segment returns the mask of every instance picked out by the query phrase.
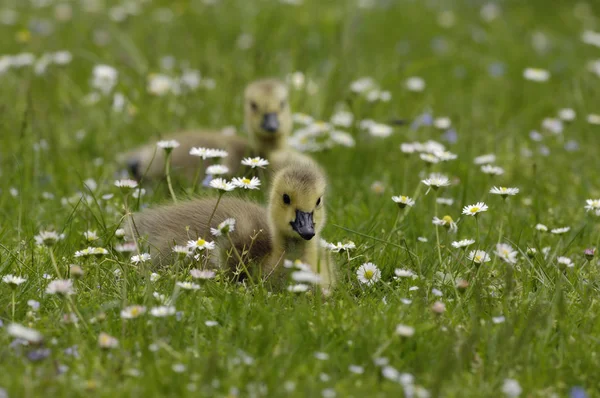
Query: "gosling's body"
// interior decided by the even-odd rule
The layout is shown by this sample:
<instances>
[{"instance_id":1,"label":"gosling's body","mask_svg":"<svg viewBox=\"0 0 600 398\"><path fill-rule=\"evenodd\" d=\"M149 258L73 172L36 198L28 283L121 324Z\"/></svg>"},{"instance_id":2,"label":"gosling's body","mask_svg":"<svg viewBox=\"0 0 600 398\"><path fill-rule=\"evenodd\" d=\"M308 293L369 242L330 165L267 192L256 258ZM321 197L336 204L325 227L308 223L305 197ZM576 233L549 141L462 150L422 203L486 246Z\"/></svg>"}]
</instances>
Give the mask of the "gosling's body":
<instances>
[{"instance_id":1,"label":"gosling's body","mask_svg":"<svg viewBox=\"0 0 600 398\"><path fill-rule=\"evenodd\" d=\"M181 145L171 153L171 167L173 171L190 181L197 174L199 159L188 154L192 147L202 147L226 150L230 154L223 162L234 176L239 169L241 160L247 156L260 156L274 162L274 169L279 169L288 163L286 159L292 156L309 158L288 147L287 139L292 129L292 118L288 100L288 91L285 84L275 79L262 79L249 84L244 92L244 123L248 134L248 138L232 135L227 135L211 130L198 130L173 134L163 138L178 141ZM119 156L119 162L126 164L135 178L155 179L164 177L165 169L165 152L156 146L156 141Z\"/></svg>"},{"instance_id":2,"label":"gosling's body","mask_svg":"<svg viewBox=\"0 0 600 398\"><path fill-rule=\"evenodd\" d=\"M171 169L173 173L190 181L197 175L199 167L205 168L208 164L204 164L201 158L188 154L193 147L201 147L225 150L229 155L219 163L227 166L234 175L240 167L240 162L243 157L248 156L252 153L247 141L244 137L233 135L226 135L220 132L212 130L194 130L181 132L171 135L166 139L179 141L180 145L171 152ZM157 147L156 143L150 143L125 154L121 156L121 162L126 162L135 178L154 179L161 178L165 172L165 151Z\"/></svg>"},{"instance_id":3,"label":"gosling's body","mask_svg":"<svg viewBox=\"0 0 600 398\"><path fill-rule=\"evenodd\" d=\"M320 167L311 161L296 163L282 169L275 174L270 192L268 209L247 200L223 197L212 219L210 227L215 228L228 217L236 219L235 230L230 234L231 242L225 237L219 237L216 241L218 266L233 271L238 267L239 261L232 251L232 243L247 265L259 266L263 276L269 276L282 268L285 260L299 260L310 266L314 272L320 275L324 286L334 286L336 279L334 265L328 253L320 244L320 233L326 220L323 199L326 183ZM158 263L169 264L173 257L171 249L174 244L183 245L189 240L194 240L201 236L210 241L208 222L218 200L213 198L196 200L144 211L133 216L139 236L147 236L153 257ZM254 274L256 270L249 270Z\"/></svg>"}]
</instances>

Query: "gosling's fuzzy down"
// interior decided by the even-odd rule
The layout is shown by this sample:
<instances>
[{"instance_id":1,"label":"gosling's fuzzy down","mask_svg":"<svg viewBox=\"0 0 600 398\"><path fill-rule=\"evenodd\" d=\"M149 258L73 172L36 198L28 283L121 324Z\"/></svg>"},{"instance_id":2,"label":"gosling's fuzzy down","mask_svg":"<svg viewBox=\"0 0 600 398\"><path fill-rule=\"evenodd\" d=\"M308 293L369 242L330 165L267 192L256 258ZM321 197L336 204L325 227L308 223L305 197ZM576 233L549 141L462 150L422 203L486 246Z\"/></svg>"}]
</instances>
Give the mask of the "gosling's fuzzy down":
<instances>
[{"instance_id":1,"label":"gosling's fuzzy down","mask_svg":"<svg viewBox=\"0 0 600 398\"><path fill-rule=\"evenodd\" d=\"M248 134L248 138L233 135L226 135L216 131L204 130L196 130L172 134L164 139L179 141L180 146L174 149L171 155L171 168L175 174L179 174L189 180L196 175L199 165L199 158L189 155L190 149L194 147L202 147L226 150L229 154L224 163L229 169L231 174L235 174L239 168L242 158L246 156L260 156L269 159L272 153L283 150L292 152L287 145L287 139L292 129L292 119L288 99L288 90L284 83L276 79L262 79L249 84L245 90L244 97L244 123ZM165 152L156 146L156 141L118 156L118 162L127 166L135 178L157 179L164 176L165 166ZM277 164L283 164L281 159Z\"/></svg>"},{"instance_id":2,"label":"gosling's fuzzy down","mask_svg":"<svg viewBox=\"0 0 600 398\"><path fill-rule=\"evenodd\" d=\"M219 266L232 271L238 267L239 262L232 252L231 242L243 257L245 263L261 269L263 277L284 266L284 260L299 260L311 266L314 272L320 275L325 286L333 286L337 277L329 254L320 244L320 234L326 220L324 201L326 181L322 171L316 163L302 161L284 168L275 174L269 196L269 203L267 208L246 200L223 197L215 211L210 227L215 228L228 217L236 220L235 229L230 233L231 243L225 236L217 239L216 257ZM140 236L146 236L154 259L164 266L172 263L172 248L174 244L183 245L189 240L197 240L200 236L210 241L208 221L216 205L217 198L195 200L148 210L134 215L135 226ZM255 273L257 269L251 269L251 273Z\"/></svg>"}]
</instances>

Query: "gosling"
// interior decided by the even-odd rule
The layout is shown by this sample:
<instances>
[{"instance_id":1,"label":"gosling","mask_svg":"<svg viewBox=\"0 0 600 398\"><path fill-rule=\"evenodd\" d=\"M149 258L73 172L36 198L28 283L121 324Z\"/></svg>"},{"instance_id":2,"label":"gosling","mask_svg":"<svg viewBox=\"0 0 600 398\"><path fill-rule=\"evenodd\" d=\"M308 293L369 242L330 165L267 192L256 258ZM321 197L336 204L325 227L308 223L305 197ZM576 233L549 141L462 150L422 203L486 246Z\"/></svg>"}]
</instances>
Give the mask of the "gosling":
<instances>
[{"instance_id":1,"label":"gosling","mask_svg":"<svg viewBox=\"0 0 600 398\"><path fill-rule=\"evenodd\" d=\"M292 129L292 120L290 108L288 101L288 89L284 83L276 79L269 78L253 82L247 86L244 96L245 127L248 133L248 138L232 135L225 135L217 131L203 130L188 131L174 134L164 138L177 141L181 144L171 152L171 167L173 172L180 175L189 181L195 177L199 164L198 158L189 154L191 147L202 147L226 150L228 154L225 163L231 174L235 174L243 157L253 155L270 159L272 153L278 152L289 153L287 139ZM165 154L154 142L118 156L119 163L126 164L132 176L139 180L143 177L150 180L164 177L165 159ZM276 162L275 168L280 168L286 163L281 160ZM306 155L296 154L300 157ZM279 158L284 159L285 155Z\"/></svg>"},{"instance_id":2,"label":"gosling","mask_svg":"<svg viewBox=\"0 0 600 398\"><path fill-rule=\"evenodd\" d=\"M235 198L223 197L215 211L217 199L200 199L144 211L134 215L134 222L139 236L146 236L154 259L160 264L169 263L173 259L172 244L184 245L188 240L208 239L208 222L213 214L210 227L215 228L226 219L232 218L236 220L235 227L228 237L223 236L216 238L216 252L210 255L217 260L217 265L232 273L239 269L240 261L233 253L233 247L240 254L251 275L257 274L257 266L265 278L274 273L279 276L285 260L298 260L310 266L312 271L320 275L322 286L331 287L336 283L335 266L329 254L320 244L320 235L326 220L324 197L327 184L323 171L314 161L300 161L283 168L276 173L271 186L267 209L253 202Z\"/></svg>"}]
</instances>

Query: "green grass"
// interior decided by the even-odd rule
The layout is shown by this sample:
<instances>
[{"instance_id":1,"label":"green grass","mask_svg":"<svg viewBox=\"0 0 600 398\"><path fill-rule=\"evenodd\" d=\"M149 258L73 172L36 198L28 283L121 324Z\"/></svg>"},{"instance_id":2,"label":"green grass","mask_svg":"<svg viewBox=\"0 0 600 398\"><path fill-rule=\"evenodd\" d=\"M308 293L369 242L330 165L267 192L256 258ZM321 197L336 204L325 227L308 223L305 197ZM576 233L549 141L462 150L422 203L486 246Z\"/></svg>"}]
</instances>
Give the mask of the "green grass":
<instances>
[{"instance_id":1,"label":"green grass","mask_svg":"<svg viewBox=\"0 0 600 398\"><path fill-rule=\"evenodd\" d=\"M354 1L306 1L299 7L272 1L225 0L210 6L201 1L161 0L139 5L139 13L117 23L109 18L107 8L88 13L78 2L72 6L72 19L60 22L55 19L55 3L39 8L26 2L6 1L2 7L19 12L14 25L0 25L0 53L71 51L74 60L67 66L52 65L40 76L30 66L0 74L0 173L0 273L28 277L17 289L14 321L43 333L43 347L15 346L5 327L13 321L11 287L0 283L0 358L0 385L11 397L83 395L182 396L319 396L328 388L342 396L402 396L405 387L384 377L374 357L386 357L395 369L409 374L433 396L458 397L500 396L505 378L517 379L525 396L566 396L575 385L584 388L591 397L600 394L598 343L600 333L598 260L586 261L582 250L599 245L598 219L584 211L585 199L600 197L598 137L600 127L585 122L587 113L600 113L599 78L587 70L587 63L600 57L598 48L580 42L581 30L599 25L600 6L593 4L575 14L572 2L502 2L502 15L489 23L480 18L480 2L376 1L373 9L359 9ZM416 204L392 231L399 210L389 197L399 194L413 196L427 168L417 155L406 156L398 149L402 142L441 140L443 132L432 127L397 126L390 138L376 138L355 127L348 130L358 142L355 148L339 147L313 155L326 168L330 181L324 238L330 241L354 240L358 249L336 258L343 277L333 295L276 293L215 280L204 283L198 292L180 292L175 303L179 316L121 320L119 313L125 304L158 305L151 293L173 294L175 281L190 280L187 272L161 269L158 282L148 283L126 256L112 253L99 259L74 259L74 252L87 246L82 232L97 229L102 247L112 247L123 209L121 196L114 186L116 153L179 128L242 126L242 86L257 77L280 76L299 70L316 83L319 91L292 90L292 109L327 121L339 103L345 104L358 120L370 118L383 123L397 117L413 120L425 112L450 117L459 139L448 147L459 159L432 166L453 179L453 186L440 189L440 196L454 198L454 205L438 207L439 215L461 219L456 237L440 228L441 264L432 219L435 214L435 193L421 188ZM56 276L48 249L36 246L32 236L52 227L67 237L51 249L63 273L73 263L86 271L72 299L84 318L76 325L62 321L71 310L63 299L43 293L49 281L42 275ZM146 92L147 74L161 72L160 59L172 54L178 69L185 63L216 81L215 90L202 89L183 95L152 96ZM128 97L127 111L113 112L110 97L88 106L83 99L92 91L89 82L95 64L107 64L119 69L117 91ZM477 238L476 219L460 215L463 205L486 201L490 211L479 215L479 245L493 260L477 268L449 243L456 239ZM369 75L393 95L391 102L372 104L349 93L350 82ZM578 113L560 135L545 134L542 142L531 141L529 133L566 106ZM506 174L490 178L473 165L473 157L494 152ZM355 272L367 260L378 265L383 279L370 288L359 284ZM518 263L509 265L492 254L499 239L520 251ZM139 204L144 206L170 201L164 182L155 184ZM526 67L548 68L553 77L546 83L529 82L521 76ZM520 194L505 201L487 193L493 185L520 187ZM421 93L407 92L403 83L410 75L425 78L428 87ZM106 351L97 346L101 331L118 338L120 347ZM572 227L565 235L536 232L535 224ZM446 29L437 23L439 12L453 10L456 24ZM469 280L469 288L461 294L443 273ZM419 278L394 281L394 268L411 269ZM398 323L415 327L415 335L407 339L394 334ZM253 35L254 46L243 50L235 44L242 33ZM536 33L547 38L547 49L537 51L531 42ZM569 256L576 265L564 271L557 265L557 256ZM27 357L41 349L50 349L49 357L35 362ZM502 62L505 74L492 78L487 69ZM438 316L430 309L436 300L445 302L446 312ZM99 184L95 192L86 191L82 182L91 177ZM40 22L52 24L52 35L38 34ZM171 10L171 22L156 22L155 15ZM385 184L382 196L369 189L376 180ZM563 149L570 139L580 144L577 152ZM352 374L349 365L364 366L364 374ZM541 253L530 259L524 254L529 246ZM38 300L41 308L32 312L27 300ZM77 200L79 191L90 195L91 200ZM491 318L503 315L506 322L495 324ZM326 361L315 358L316 352L328 353ZM77 345L78 357L64 351ZM186 367L180 374L172 369L179 363ZM102 35L111 39L103 45L96 44ZM218 326L206 327L206 320L217 320ZM177 194L184 198L184 187L176 185ZM60 200L75 197L72 206ZM551 247L545 259L540 251Z\"/></svg>"}]
</instances>

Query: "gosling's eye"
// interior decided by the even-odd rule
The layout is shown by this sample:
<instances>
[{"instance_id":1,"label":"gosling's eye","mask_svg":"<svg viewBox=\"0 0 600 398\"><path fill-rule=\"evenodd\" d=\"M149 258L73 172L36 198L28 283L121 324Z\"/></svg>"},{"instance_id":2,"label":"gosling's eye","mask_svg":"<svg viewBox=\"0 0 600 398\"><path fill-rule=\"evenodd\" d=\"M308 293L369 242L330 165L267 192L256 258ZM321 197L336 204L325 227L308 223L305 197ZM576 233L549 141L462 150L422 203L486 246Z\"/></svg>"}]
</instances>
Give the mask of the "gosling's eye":
<instances>
[{"instance_id":1,"label":"gosling's eye","mask_svg":"<svg viewBox=\"0 0 600 398\"><path fill-rule=\"evenodd\" d=\"M284 101L282 101L280 105L281 109L285 109L286 105L287 107L287 103L284 99Z\"/></svg>"},{"instance_id":2,"label":"gosling's eye","mask_svg":"<svg viewBox=\"0 0 600 398\"><path fill-rule=\"evenodd\" d=\"M291 203L291 199L290 199L289 195L285 194L283 194L283 201L285 204L289 204Z\"/></svg>"},{"instance_id":3,"label":"gosling's eye","mask_svg":"<svg viewBox=\"0 0 600 398\"><path fill-rule=\"evenodd\" d=\"M317 208L321 203L321 198L319 198L316 203Z\"/></svg>"},{"instance_id":4,"label":"gosling's eye","mask_svg":"<svg viewBox=\"0 0 600 398\"><path fill-rule=\"evenodd\" d=\"M256 112L258 109L258 105L253 101L251 101L250 104L252 110Z\"/></svg>"}]
</instances>

